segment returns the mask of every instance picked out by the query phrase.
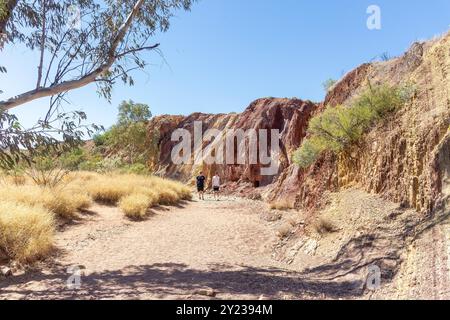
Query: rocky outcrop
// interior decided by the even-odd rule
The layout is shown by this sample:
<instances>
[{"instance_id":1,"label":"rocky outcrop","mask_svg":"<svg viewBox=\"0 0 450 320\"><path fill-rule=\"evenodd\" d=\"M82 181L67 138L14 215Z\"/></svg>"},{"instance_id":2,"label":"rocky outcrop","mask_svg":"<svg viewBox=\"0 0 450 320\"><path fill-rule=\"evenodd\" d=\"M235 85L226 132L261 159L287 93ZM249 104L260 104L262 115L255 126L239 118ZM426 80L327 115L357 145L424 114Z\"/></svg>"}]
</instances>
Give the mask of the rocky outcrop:
<instances>
[{"instance_id":1,"label":"rocky outcrop","mask_svg":"<svg viewBox=\"0 0 450 320\"><path fill-rule=\"evenodd\" d=\"M431 211L442 194L442 185L436 182L447 171L450 164L444 160L448 156L444 141L450 125L450 33L442 38L425 43L415 43L407 53L400 57L387 62L371 64L365 79L354 92L365 86L365 81L369 80L373 83L387 83L410 87L413 92L413 99L397 112L374 128L364 139L362 147L357 150L356 162L343 158L338 161L338 175L339 187L345 187L354 183L369 192L380 194L391 200L414 208L420 211Z\"/></svg>"},{"instance_id":2,"label":"rocky outcrop","mask_svg":"<svg viewBox=\"0 0 450 320\"><path fill-rule=\"evenodd\" d=\"M300 207L314 208L320 205L323 194L328 191L334 191L355 186L372 193L377 193L388 199L419 211L431 211L449 193L450 161L449 147L450 107L450 33L437 39L423 43L416 43L402 56L389 61L364 64L349 73L333 87L323 103L317 104L296 99L284 99L268 98L255 101L242 114L223 114L217 115L196 113L186 117L176 116L162 116L154 118L149 125L149 130L160 132L160 154L158 162L159 172L166 176L187 181L201 169L209 175L214 171L219 171L231 191L253 196L257 195L269 201L282 199ZM413 98L406 105L373 128L363 139L351 159L343 156L338 158L330 154L325 155L311 167L305 170L299 168L290 161L290 154L300 145L306 134L309 119L326 107L346 103L364 89L369 84L385 83L404 86L411 90ZM222 130L227 128L258 129L279 129L282 135L280 168L276 175L264 178L259 175L260 165L213 166L173 165L170 158L171 150L175 143L171 141L170 133L176 128L184 128L192 132L194 121L203 121L203 130L214 128Z\"/></svg>"},{"instance_id":3,"label":"rocky outcrop","mask_svg":"<svg viewBox=\"0 0 450 320\"><path fill-rule=\"evenodd\" d=\"M290 155L300 144L306 133L308 122L313 112L317 109L318 105L309 101L294 99L263 98L253 102L242 114L209 114L195 113L187 117L173 116L162 116L156 117L148 124L151 134L157 133L160 137L159 147L160 153L157 166L159 174L179 180L188 181L200 171L211 177L214 172L218 172L230 188L235 190L238 184L248 184L249 188L243 189L243 193L250 193L255 186L265 190L279 179L277 178L292 166ZM171 141L171 134L176 129L186 129L193 137L194 133L194 124L197 120L202 123L203 134L208 129L228 130L239 129L247 130L252 129L278 129L281 135L280 146L280 163L278 172L272 176L265 176L260 174L262 165L258 164L235 165L208 165L204 163L202 165L190 164L174 165L171 158L171 151L178 142ZM205 140L201 147L204 151L213 142ZM192 160L196 152L192 141Z\"/></svg>"}]
</instances>

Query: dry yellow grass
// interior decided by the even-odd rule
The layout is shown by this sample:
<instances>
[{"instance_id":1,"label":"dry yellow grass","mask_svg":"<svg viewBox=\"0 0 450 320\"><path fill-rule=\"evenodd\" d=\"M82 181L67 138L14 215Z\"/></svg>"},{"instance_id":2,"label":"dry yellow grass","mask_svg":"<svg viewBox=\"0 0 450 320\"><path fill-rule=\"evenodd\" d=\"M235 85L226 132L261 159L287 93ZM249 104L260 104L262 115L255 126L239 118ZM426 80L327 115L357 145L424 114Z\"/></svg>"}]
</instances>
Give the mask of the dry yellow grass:
<instances>
[{"instance_id":1,"label":"dry yellow grass","mask_svg":"<svg viewBox=\"0 0 450 320\"><path fill-rule=\"evenodd\" d=\"M148 210L153 204L153 200L150 196L143 194L133 194L122 198L119 203L120 208L128 218L137 220L145 218L147 214Z\"/></svg>"},{"instance_id":2,"label":"dry yellow grass","mask_svg":"<svg viewBox=\"0 0 450 320\"><path fill-rule=\"evenodd\" d=\"M82 184L95 201L104 202L112 204L118 203L124 198L135 194L144 195L150 198L150 205L163 204L168 205L173 204L181 200L187 200L191 198L191 190L182 184L174 181L151 176L143 176L128 174L114 174L102 175L98 174L94 176L92 174L88 175L81 173L78 179L76 175L79 173L74 173L75 177L71 177L71 184Z\"/></svg>"},{"instance_id":3,"label":"dry yellow grass","mask_svg":"<svg viewBox=\"0 0 450 320\"><path fill-rule=\"evenodd\" d=\"M0 187L0 258L4 257L20 261L27 262L44 257L51 251L55 217L69 219L76 217L79 210L87 209L91 205L92 200L118 204L126 216L133 219L141 219L145 217L149 208L159 204L173 204L181 200L191 199L191 190L180 183L155 177L146 176L111 174L104 175L95 173L79 172L72 172L65 177L57 187L45 187L34 184L30 179L15 181L8 177L3 177Z\"/></svg>"},{"instance_id":4,"label":"dry yellow grass","mask_svg":"<svg viewBox=\"0 0 450 320\"><path fill-rule=\"evenodd\" d=\"M59 185L55 187L45 187L34 184L31 180L21 181L21 185L17 185L8 176L0 186L0 201L7 201L24 204L31 206L41 206L54 213L60 218L71 219L75 218L79 210L85 210L91 205L92 200L112 204L117 204L124 198L133 195L145 195L148 200L148 206L174 204L181 200L191 199L191 190L183 184L173 181L156 177L127 174L102 174L87 172L73 172L66 175Z\"/></svg>"},{"instance_id":5,"label":"dry yellow grass","mask_svg":"<svg viewBox=\"0 0 450 320\"><path fill-rule=\"evenodd\" d=\"M326 235L324 234L332 233L336 231L336 228L332 221L326 218L324 218L322 217L315 222L313 226L317 233L321 235Z\"/></svg>"},{"instance_id":6,"label":"dry yellow grass","mask_svg":"<svg viewBox=\"0 0 450 320\"><path fill-rule=\"evenodd\" d=\"M79 188L69 187L57 190L53 190L54 194L50 202L44 206L57 214L59 217L64 218L71 219L76 217L79 210L85 210L89 208L92 204L92 200L86 191L84 191Z\"/></svg>"},{"instance_id":7,"label":"dry yellow grass","mask_svg":"<svg viewBox=\"0 0 450 320\"><path fill-rule=\"evenodd\" d=\"M293 229L292 225L288 223L285 223L283 224L277 228L277 234L280 239L287 237L292 231Z\"/></svg>"},{"instance_id":8,"label":"dry yellow grass","mask_svg":"<svg viewBox=\"0 0 450 320\"><path fill-rule=\"evenodd\" d=\"M7 258L23 262L30 262L48 255L52 248L53 243L54 225L53 214L41 207L37 206L31 206L5 201L0 201L0 256L3 255Z\"/></svg>"},{"instance_id":9,"label":"dry yellow grass","mask_svg":"<svg viewBox=\"0 0 450 320\"><path fill-rule=\"evenodd\" d=\"M275 210L277 210L286 211L294 208L294 205L286 200L282 200L284 201L277 201L273 202L269 205L270 209Z\"/></svg>"},{"instance_id":10,"label":"dry yellow grass","mask_svg":"<svg viewBox=\"0 0 450 320\"><path fill-rule=\"evenodd\" d=\"M0 188L0 200L24 204L31 206L41 206L54 213L59 217L64 218L74 218L76 215L78 210L86 209L90 206L91 200L87 192L75 187L66 187L48 188L30 184L18 186L14 185L2 186Z\"/></svg>"}]
</instances>

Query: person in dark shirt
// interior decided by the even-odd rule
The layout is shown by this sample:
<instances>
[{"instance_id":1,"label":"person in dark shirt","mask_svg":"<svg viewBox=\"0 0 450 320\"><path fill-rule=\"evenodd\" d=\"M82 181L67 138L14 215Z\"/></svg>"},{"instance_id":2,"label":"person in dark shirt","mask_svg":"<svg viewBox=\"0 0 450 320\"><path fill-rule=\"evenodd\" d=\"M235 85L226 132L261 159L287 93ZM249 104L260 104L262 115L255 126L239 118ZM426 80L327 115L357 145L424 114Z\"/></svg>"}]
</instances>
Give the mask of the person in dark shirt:
<instances>
[{"instance_id":1,"label":"person in dark shirt","mask_svg":"<svg viewBox=\"0 0 450 320\"><path fill-rule=\"evenodd\" d=\"M202 200L204 200L204 193L206 177L203 174L203 172L200 172L200 175L196 177L196 181L197 189L199 195L199 199Z\"/></svg>"}]
</instances>

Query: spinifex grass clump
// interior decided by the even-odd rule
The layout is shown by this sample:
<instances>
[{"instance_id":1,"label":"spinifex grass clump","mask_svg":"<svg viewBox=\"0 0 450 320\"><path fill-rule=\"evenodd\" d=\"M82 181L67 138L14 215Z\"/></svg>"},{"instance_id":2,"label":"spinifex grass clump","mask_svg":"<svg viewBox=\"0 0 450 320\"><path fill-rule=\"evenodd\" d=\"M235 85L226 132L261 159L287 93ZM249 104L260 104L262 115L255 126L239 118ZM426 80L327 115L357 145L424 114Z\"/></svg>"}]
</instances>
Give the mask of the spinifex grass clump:
<instances>
[{"instance_id":1,"label":"spinifex grass clump","mask_svg":"<svg viewBox=\"0 0 450 320\"><path fill-rule=\"evenodd\" d=\"M148 210L151 206L155 204L156 199L149 195L143 194L132 194L122 198L119 203L120 208L129 219L137 220L144 219L147 215Z\"/></svg>"},{"instance_id":2,"label":"spinifex grass clump","mask_svg":"<svg viewBox=\"0 0 450 320\"><path fill-rule=\"evenodd\" d=\"M0 260L11 259L26 262L30 262L46 256L50 253L53 244L54 222L56 218L71 219L75 218L81 210L89 208L94 200L119 206L125 215L129 218L138 220L144 218L151 207L157 205L167 205L174 204L181 200L187 200L191 198L191 192L189 188L178 182L151 176L145 176L125 174L101 174L89 172L73 172L68 174L54 187L37 185L33 179L24 177L20 184L15 183L10 177L1 177L0 190Z\"/></svg>"},{"instance_id":3,"label":"spinifex grass clump","mask_svg":"<svg viewBox=\"0 0 450 320\"><path fill-rule=\"evenodd\" d=\"M333 107L328 107L323 113L313 117L310 121L308 129L309 137L303 141L302 145L293 155L293 161L303 168L305 168L313 164L323 152L330 151L338 154L344 151L348 147L358 142L365 133L378 121L404 104L409 97L411 91L406 88L393 87L384 85L373 87L371 86L351 102L348 106L340 105Z\"/></svg>"},{"instance_id":4,"label":"spinifex grass clump","mask_svg":"<svg viewBox=\"0 0 450 320\"><path fill-rule=\"evenodd\" d=\"M173 204L181 200L186 200L191 198L191 190L187 187L180 183L173 181L152 176L145 176L129 174L99 174L89 173L82 177L76 178L81 173L74 173L74 179L73 184L82 184L95 201L112 204L116 204L125 197L136 194L145 195L152 199L152 205L163 204Z\"/></svg>"},{"instance_id":5,"label":"spinifex grass clump","mask_svg":"<svg viewBox=\"0 0 450 320\"><path fill-rule=\"evenodd\" d=\"M53 214L47 210L40 206L33 206L7 201L0 201L0 259L4 258L16 260L22 262L31 262L37 259L44 257L50 253L53 245L54 223Z\"/></svg>"},{"instance_id":6,"label":"spinifex grass clump","mask_svg":"<svg viewBox=\"0 0 450 320\"><path fill-rule=\"evenodd\" d=\"M0 186L0 201L9 201L15 203L31 206L40 206L48 210L61 218L74 218L78 210L87 209L91 203L91 199L87 192L81 188L69 185L65 187L44 187L32 184L25 184L23 185L6 185Z\"/></svg>"}]
</instances>

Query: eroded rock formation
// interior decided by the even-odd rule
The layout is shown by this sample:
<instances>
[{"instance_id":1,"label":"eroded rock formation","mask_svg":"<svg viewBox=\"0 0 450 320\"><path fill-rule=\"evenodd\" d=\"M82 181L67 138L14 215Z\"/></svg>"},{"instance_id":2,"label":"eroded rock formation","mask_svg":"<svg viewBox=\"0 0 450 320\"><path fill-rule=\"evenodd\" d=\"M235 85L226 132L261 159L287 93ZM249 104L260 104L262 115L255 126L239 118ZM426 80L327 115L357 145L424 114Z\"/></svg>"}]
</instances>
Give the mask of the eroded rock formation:
<instances>
[{"instance_id":1,"label":"eroded rock formation","mask_svg":"<svg viewBox=\"0 0 450 320\"><path fill-rule=\"evenodd\" d=\"M215 171L219 172L223 179L230 187L232 183L248 183L252 186L257 186L263 188L271 185L277 181L278 177L292 165L290 155L300 144L306 134L307 124L313 112L317 109L318 105L311 102L294 99L286 99L267 98L254 101L242 114L220 114L216 115L196 113L186 117L174 116L163 116L155 117L149 124L149 131L156 130L160 137L160 155L158 163L160 173L166 176L181 180L188 181L202 169L209 176ZM271 176L264 176L260 174L260 164L241 165L237 164L231 165L197 165L193 164L177 165L173 164L171 157L172 148L179 143L171 141L172 132L176 129L185 129L194 135L194 124L196 120L202 123L203 132L209 129L228 130L241 129L245 130L252 129L278 129L281 135L280 148L280 162L278 174ZM202 147L204 151L212 141L204 141ZM192 138L192 156L196 153Z\"/></svg>"},{"instance_id":2,"label":"eroded rock formation","mask_svg":"<svg viewBox=\"0 0 450 320\"><path fill-rule=\"evenodd\" d=\"M269 201L284 200L301 207L313 208L318 206L324 192L356 186L366 191L379 194L388 199L420 211L429 211L450 196L450 134L450 34L425 43L416 43L402 56L389 61L364 64L349 73L334 86L321 104L295 99L266 98L255 101L242 114L204 114L196 113L189 116L162 116L154 118L149 125L149 130L160 133L160 155L157 165L161 174L188 182L201 169L208 175L217 170L224 178L230 191L252 196L256 194ZM410 87L413 93L411 101L377 125L364 137L360 147L354 151L356 156L350 159L343 156L325 155L310 168L303 170L292 163L290 155L300 145L306 134L309 119L326 107L346 103L369 84L385 83ZM202 121L204 130L215 128L221 130L229 128L254 129L279 129L281 133L281 147L280 168L276 176L260 177L258 165L214 165L210 166L174 165L171 160L171 151L176 142L171 142L171 133L177 128L183 128L193 132L193 121ZM204 142L203 148L210 143Z\"/></svg>"}]
</instances>

